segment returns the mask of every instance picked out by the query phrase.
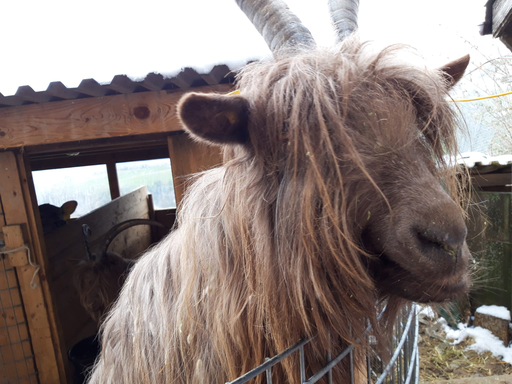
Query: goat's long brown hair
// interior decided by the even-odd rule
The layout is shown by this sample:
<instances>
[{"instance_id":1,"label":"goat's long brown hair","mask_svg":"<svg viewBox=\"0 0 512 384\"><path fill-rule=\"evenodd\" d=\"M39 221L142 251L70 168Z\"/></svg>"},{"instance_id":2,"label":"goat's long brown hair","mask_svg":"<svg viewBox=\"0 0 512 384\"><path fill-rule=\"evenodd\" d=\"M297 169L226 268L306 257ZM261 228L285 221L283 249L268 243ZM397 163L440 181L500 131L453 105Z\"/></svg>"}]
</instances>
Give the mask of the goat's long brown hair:
<instances>
[{"instance_id":1,"label":"goat's long brown hair","mask_svg":"<svg viewBox=\"0 0 512 384\"><path fill-rule=\"evenodd\" d=\"M84 261L78 264L75 271L74 284L77 290L81 305L85 308L87 312L98 325L101 323L103 317L117 297L134 261L125 259L118 255L113 253L105 253L101 258L94 260Z\"/></svg>"},{"instance_id":2,"label":"goat's long brown hair","mask_svg":"<svg viewBox=\"0 0 512 384\"><path fill-rule=\"evenodd\" d=\"M446 171L445 155L456 154L453 114L445 101L447 86L439 73L396 63L397 49L388 49L376 54L352 37L335 49L307 51L287 57L283 51L276 60L248 65L238 75L238 88L250 103L250 146L238 145L225 147L225 166L198 175L180 207L178 228L165 240L141 259L130 274L119 300L104 325L102 358L97 364L90 383L223 383L234 379L305 337L317 336L305 350L309 375L326 362L326 352L329 347L334 355L351 343L364 342L362 336L368 320L378 335L403 300L379 287L372 264L377 258L362 243L368 223L384 226L392 224L395 199L393 192L407 185L407 178L414 177L407 165L421 161L422 169L443 178L445 187L456 198L456 179ZM274 368L274 383L299 383L298 358L284 359L282 368ZM377 322L376 306L383 299L387 300L389 317ZM343 368L338 368L336 382L342 382Z\"/></svg>"}]
</instances>

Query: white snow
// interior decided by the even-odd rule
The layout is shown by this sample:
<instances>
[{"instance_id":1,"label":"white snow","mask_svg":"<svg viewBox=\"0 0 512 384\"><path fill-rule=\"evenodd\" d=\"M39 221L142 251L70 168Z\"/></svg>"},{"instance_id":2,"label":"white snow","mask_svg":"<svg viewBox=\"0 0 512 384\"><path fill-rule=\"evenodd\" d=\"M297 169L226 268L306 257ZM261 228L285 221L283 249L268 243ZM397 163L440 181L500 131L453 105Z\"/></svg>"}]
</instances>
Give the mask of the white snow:
<instances>
[{"instance_id":1,"label":"white snow","mask_svg":"<svg viewBox=\"0 0 512 384\"><path fill-rule=\"evenodd\" d=\"M506 320L510 322L511 321L511 317L510 312L506 307L493 305L488 306L484 305L476 309L476 312L479 313L488 315L505 320Z\"/></svg>"},{"instance_id":2,"label":"white snow","mask_svg":"<svg viewBox=\"0 0 512 384\"><path fill-rule=\"evenodd\" d=\"M237 6L234 0L194 0L190 1L148 0L142 3L131 0L91 0L87 3L62 0L27 0L3 2L0 14L0 34L10 37L2 41L2 65L0 71L0 92L5 96L14 94L20 85L29 85L36 91L44 91L52 81L60 81L69 88L77 87L83 79L93 78L101 84L109 83L115 75L125 74L133 80L143 79L148 73L154 72L169 76L176 75L183 67L191 67L205 74L216 64L226 64L233 70L249 61L269 56L270 52L262 38ZM485 18L484 0L435 0L419 3L406 0L394 0L387 2L368 0L361 3L359 22L362 40L377 40L381 44L404 43L416 47L435 67L472 51L466 40L470 41L484 53L493 40L491 36L482 37L478 33L478 26ZM334 39L326 2L314 2L302 0L285 0L311 31L319 46L331 45ZM454 18L460 11L464 7L464 17ZM482 56L477 52L473 57Z\"/></svg>"},{"instance_id":3,"label":"white snow","mask_svg":"<svg viewBox=\"0 0 512 384\"><path fill-rule=\"evenodd\" d=\"M445 157L445 161L449 163L463 164L470 168L474 167L478 163L482 165L492 165L490 164L499 165L504 165L512 163L512 155L489 156L483 153L477 152L464 152L459 155L454 159L450 159L449 157Z\"/></svg>"},{"instance_id":4,"label":"white snow","mask_svg":"<svg viewBox=\"0 0 512 384\"><path fill-rule=\"evenodd\" d=\"M423 306L419 305L416 306L417 310L417 314L420 315L422 315L428 318L432 319L436 319L437 317L437 313L433 310L431 306L427 305Z\"/></svg>"},{"instance_id":5,"label":"white snow","mask_svg":"<svg viewBox=\"0 0 512 384\"><path fill-rule=\"evenodd\" d=\"M473 350L479 353L490 351L494 357L501 358L505 362L512 364L512 346L505 347L502 341L494 335L488 330L481 327L468 327L467 325L460 323L458 325L458 329L454 330L448 326L446 320L440 317L439 321L443 326L447 339L454 339L453 344L455 345L460 343L468 337L474 338L475 343L466 348L469 350Z\"/></svg>"}]
</instances>

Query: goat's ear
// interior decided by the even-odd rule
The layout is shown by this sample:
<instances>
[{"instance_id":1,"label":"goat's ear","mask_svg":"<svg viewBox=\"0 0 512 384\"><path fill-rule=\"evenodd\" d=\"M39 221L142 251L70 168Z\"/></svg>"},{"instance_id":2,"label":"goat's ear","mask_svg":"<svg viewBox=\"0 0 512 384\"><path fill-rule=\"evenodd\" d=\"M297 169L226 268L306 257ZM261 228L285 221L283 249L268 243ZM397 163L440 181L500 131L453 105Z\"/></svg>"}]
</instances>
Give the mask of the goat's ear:
<instances>
[{"instance_id":1,"label":"goat's ear","mask_svg":"<svg viewBox=\"0 0 512 384\"><path fill-rule=\"evenodd\" d=\"M61 207L61 210L63 214L65 220L69 220L70 219L70 215L76 210L78 204L76 201L72 200L72 201L65 202Z\"/></svg>"},{"instance_id":2,"label":"goat's ear","mask_svg":"<svg viewBox=\"0 0 512 384\"><path fill-rule=\"evenodd\" d=\"M439 68L443 77L444 77L450 87L452 87L462 78L470 60L470 55L466 55L443 66L444 67Z\"/></svg>"},{"instance_id":3,"label":"goat's ear","mask_svg":"<svg viewBox=\"0 0 512 384\"><path fill-rule=\"evenodd\" d=\"M249 138L248 128L249 116L249 104L246 98L238 94L229 94L225 95L215 94L209 94L191 93L183 96L178 105L178 114L187 130L197 138L211 143L222 144L242 144L247 142Z\"/></svg>"}]
</instances>

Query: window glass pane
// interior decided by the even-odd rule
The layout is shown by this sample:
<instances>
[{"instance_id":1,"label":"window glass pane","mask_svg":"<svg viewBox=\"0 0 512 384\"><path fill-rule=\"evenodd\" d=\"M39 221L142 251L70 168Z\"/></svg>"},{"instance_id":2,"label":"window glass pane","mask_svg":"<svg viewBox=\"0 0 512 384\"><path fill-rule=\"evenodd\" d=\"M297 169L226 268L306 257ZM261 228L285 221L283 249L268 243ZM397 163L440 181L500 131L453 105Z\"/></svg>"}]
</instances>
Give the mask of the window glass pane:
<instances>
[{"instance_id":1,"label":"window glass pane","mask_svg":"<svg viewBox=\"0 0 512 384\"><path fill-rule=\"evenodd\" d=\"M84 215L97 208L111 201L106 165L94 165L50 170L36 171L32 172L38 204L41 205L47 203L60 207L65 202L71 200L75 200L79 203L76 210L71 217L78 217Z\"/></svg>"},{"instance_id":2,"label":"window glass pane","mask_svg":"<svg viewBox=\"0 0 512 384\"><path fill-rule=\"evenodd\" d=\"M162 159L117 163L116 167L119 181L120 191L122 195L126 194L140 187L146 185L148 192L153 195L154 209L175 208L176 206L170 161L167 157L166 159Z\"/></svg>"}]
</instances>

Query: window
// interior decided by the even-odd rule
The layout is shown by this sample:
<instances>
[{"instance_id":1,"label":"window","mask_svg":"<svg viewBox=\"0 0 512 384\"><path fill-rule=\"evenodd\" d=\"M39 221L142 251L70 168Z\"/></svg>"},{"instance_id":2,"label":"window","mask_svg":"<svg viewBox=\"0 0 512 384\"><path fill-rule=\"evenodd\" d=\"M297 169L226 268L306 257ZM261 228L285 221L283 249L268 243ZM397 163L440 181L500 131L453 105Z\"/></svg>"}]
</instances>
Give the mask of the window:
<instances>
[{"instance_id":1,"label":"window","mask_svg":"<svg viewBox=\"0 0 512 384\"><path fill-rule=\"evenodd\" d=\"M153 196L154 209L176 208L176 206L170 161L168 158L162 159L117 163L116 167L121 195L126 194L144 185Z\"/></svg>"},{"instance_id":2,"label":"window","mask_svg":"<svg viewBox=\"0 0 512 384\"><path fill-rule=\"evenodd\" d=\"M39 205L47 203L60 207L65 202L71 200L76 200L78 204L77 208L72 217L78 217L84 215L97 208L111 201L109 187L106 165L94 165L48 170L36 171L32 172L37 200Z\"/></svg>"}]
</instances>

